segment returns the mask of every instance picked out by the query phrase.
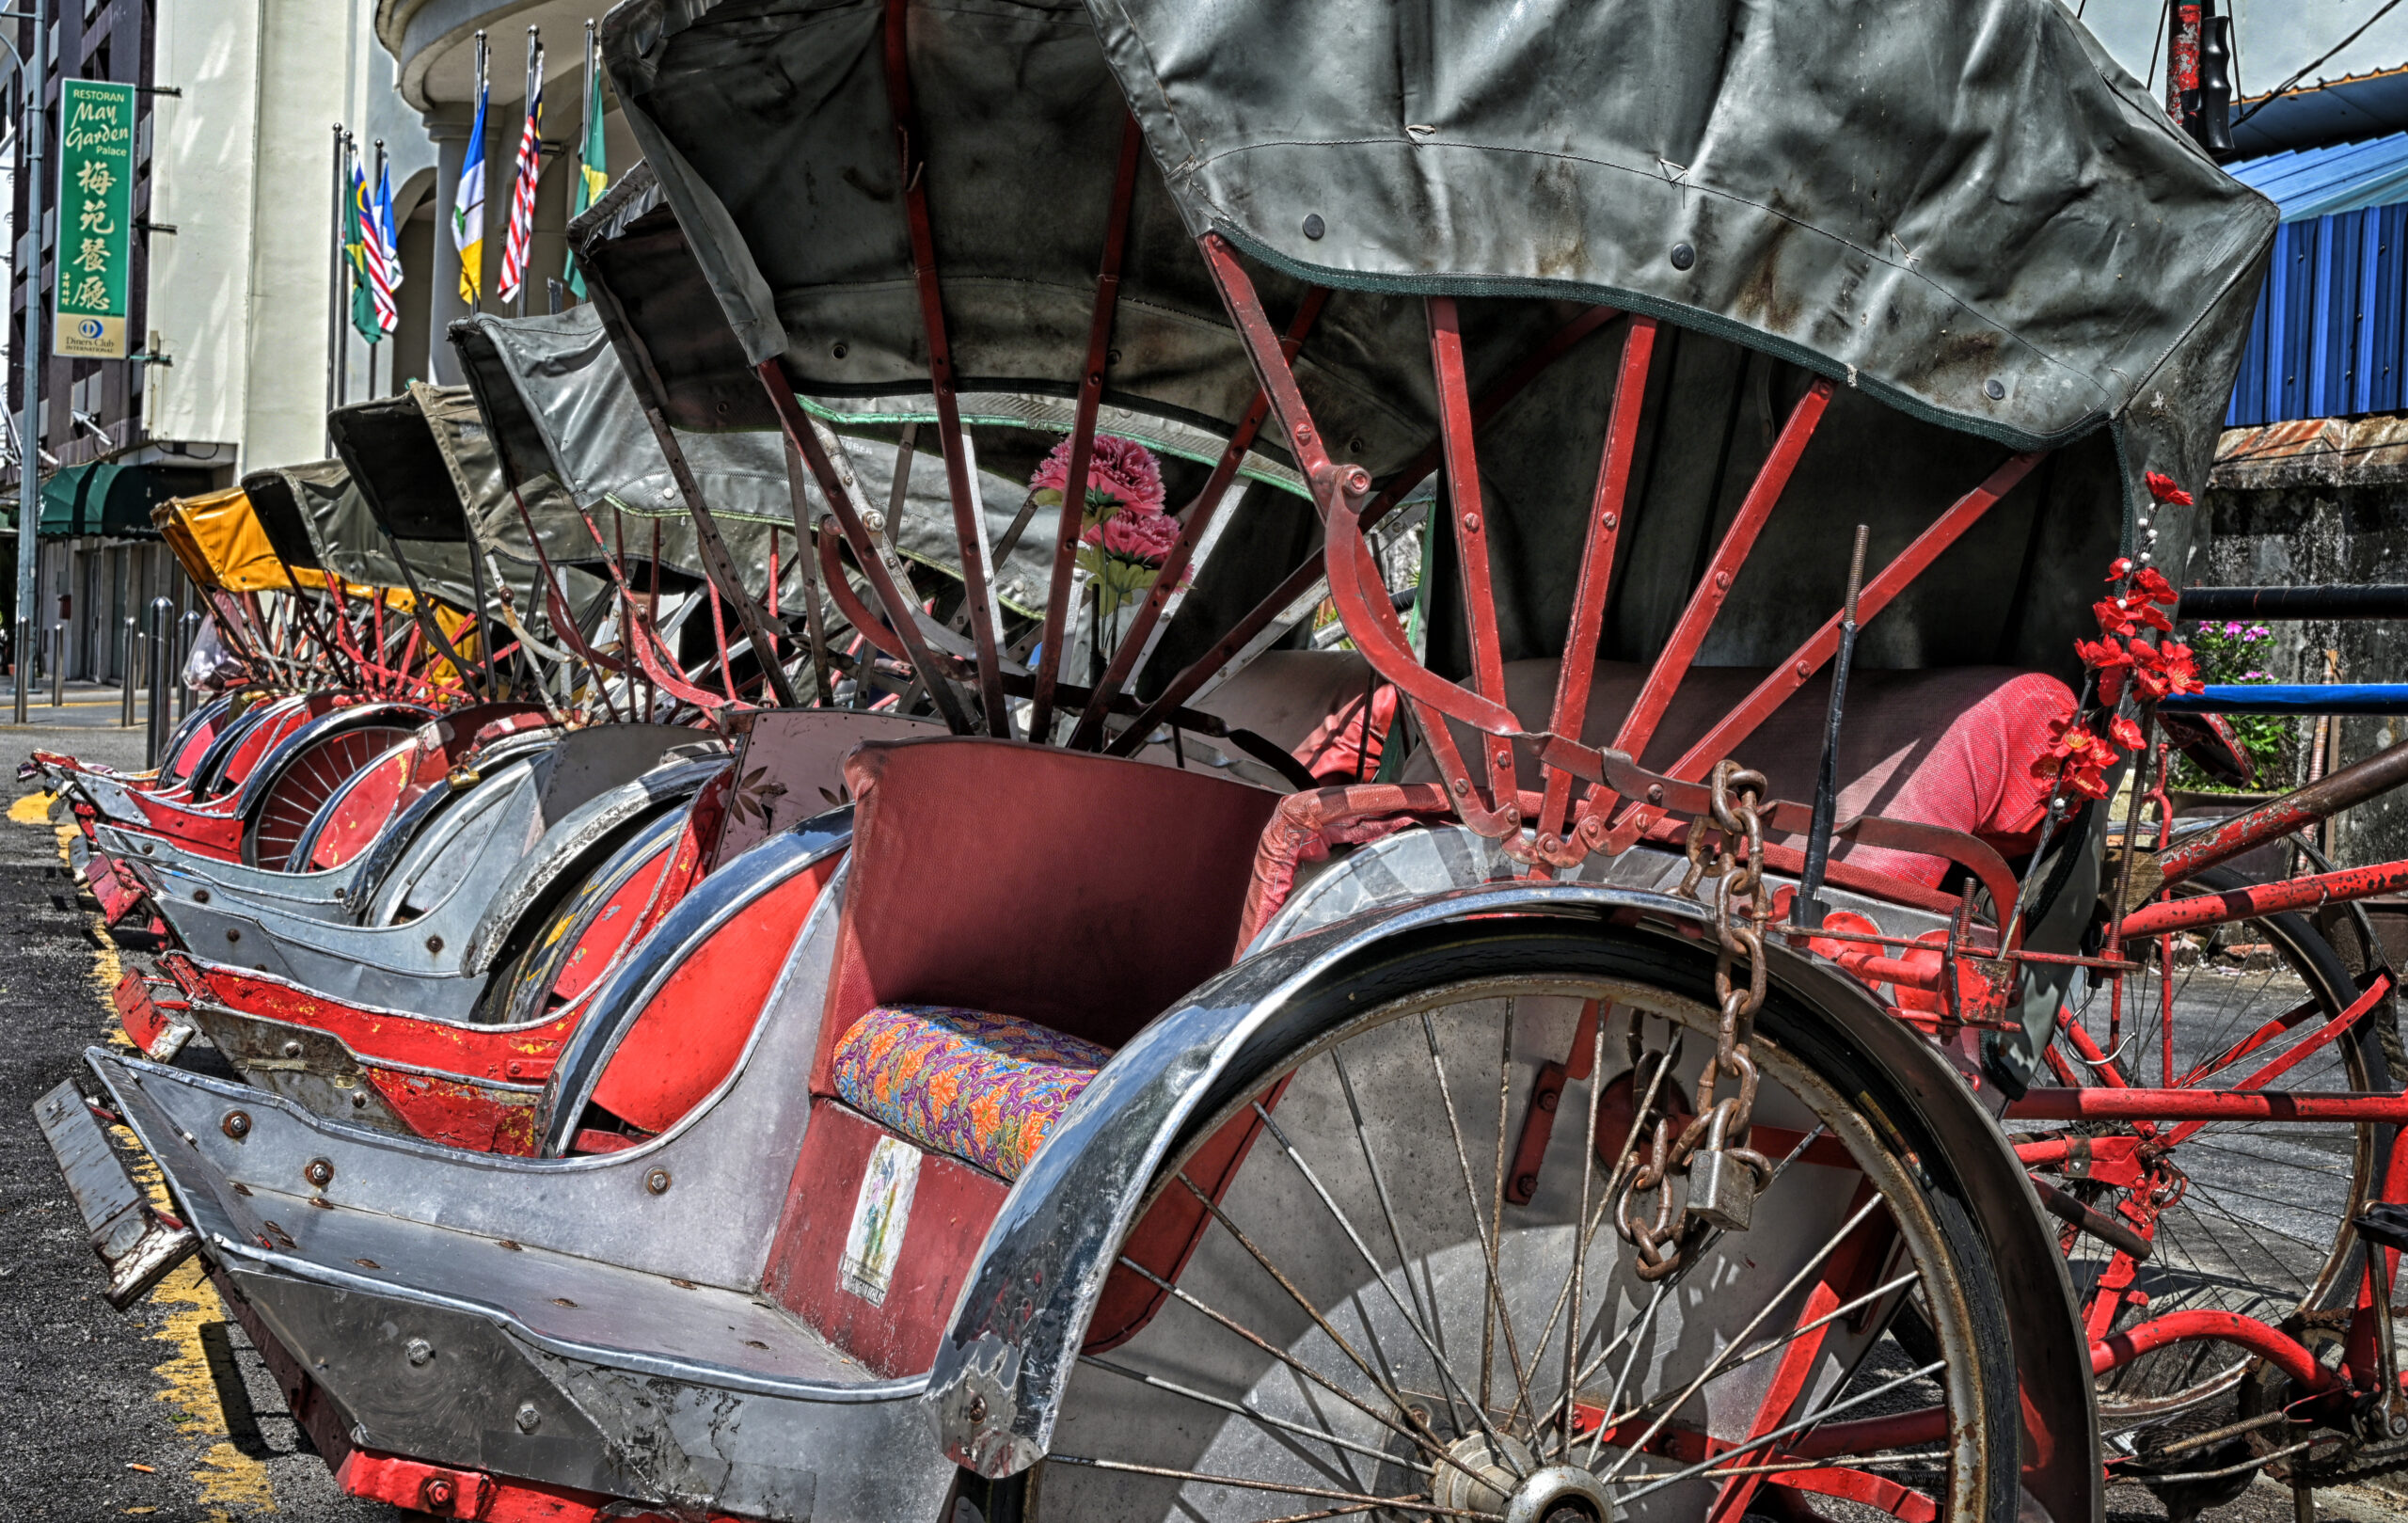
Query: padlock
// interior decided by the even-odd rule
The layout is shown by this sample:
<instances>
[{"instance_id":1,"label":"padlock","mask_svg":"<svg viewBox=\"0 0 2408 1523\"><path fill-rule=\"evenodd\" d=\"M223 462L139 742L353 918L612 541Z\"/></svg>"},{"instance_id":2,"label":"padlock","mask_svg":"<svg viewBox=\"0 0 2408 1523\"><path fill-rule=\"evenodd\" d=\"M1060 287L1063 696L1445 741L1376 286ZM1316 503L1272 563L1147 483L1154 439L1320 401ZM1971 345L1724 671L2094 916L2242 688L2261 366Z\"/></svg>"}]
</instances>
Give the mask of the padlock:
<instances>
[{"instance_id":1,"label":"padlock","mask_svg":"<svg viewBox=\"0 0 2408 1523\"><path fill-rule=\"evenodd\" d=\"M1721 1230L1746 1231L1751 1223L1753 1199L1762 1183L1768 1182L1763 1156L1749 1150L1727 1147L1727 1129L1734 1105L1729 1101L1716 1107L1704 1144L1689 1161L1687 1214L1691 1218Z\"/></svg>"}]
</instances>

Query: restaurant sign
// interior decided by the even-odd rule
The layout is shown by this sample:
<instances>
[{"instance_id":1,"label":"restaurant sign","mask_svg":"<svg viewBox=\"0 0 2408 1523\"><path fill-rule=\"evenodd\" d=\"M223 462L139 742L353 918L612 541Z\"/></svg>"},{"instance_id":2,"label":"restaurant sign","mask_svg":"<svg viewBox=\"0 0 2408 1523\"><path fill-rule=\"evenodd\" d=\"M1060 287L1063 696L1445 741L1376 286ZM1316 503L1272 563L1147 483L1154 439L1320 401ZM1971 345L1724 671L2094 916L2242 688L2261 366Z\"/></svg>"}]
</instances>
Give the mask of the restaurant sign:
<instances>
[{"instance_id":1,"label":"restaurant sign","mask_svg":"<svg viewBox=\"0 0 2408 1523\"><path fill-rule=\"evenodd\" d=\"M64 357L126 358L131 267L135 91L131 84L71 79L62 81L54 353Z\"/></svg>"}]
</instances>

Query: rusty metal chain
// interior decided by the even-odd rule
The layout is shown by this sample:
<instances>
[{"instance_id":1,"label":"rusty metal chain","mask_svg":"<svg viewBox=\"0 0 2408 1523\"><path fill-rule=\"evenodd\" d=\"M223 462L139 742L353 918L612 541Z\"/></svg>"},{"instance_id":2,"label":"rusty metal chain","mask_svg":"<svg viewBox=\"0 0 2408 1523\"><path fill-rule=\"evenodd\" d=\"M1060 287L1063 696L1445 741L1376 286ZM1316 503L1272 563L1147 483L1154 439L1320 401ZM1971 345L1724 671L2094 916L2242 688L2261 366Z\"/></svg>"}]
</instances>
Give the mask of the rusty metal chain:
<instances>
[{"instance_id":1,"label":"rusty metal chain","mask_svg":"<svg viewBox=\"0 0 2408 1523\"><path fill-rule=\"evenodd\" d=\"M1770 896L1762 892L1763 827L1758 809L1767 786L1766 777L1725 759L1710 773L1712 825L1720 837L1709 864L1705 844L1710 823L1703 815L1693 821L1685 843L1689 866L1678 893L1694 899L1703 879L1719 879L1714 923L1719 944L1714 980L1719 1011L1715 1055L1704 1064L1696 1085L1694 1115L1675 1137L1669 1118L1657 1121L1648 1161L1637 1171L1617 1213L1617 1230L1637 1251L1636 1272L1643 1281L1660 1280L1683 1268L1704 1226L1687 1207L1675 1217L1671 1177L1687 1172L1701 1149L1710 1145L1753 1173L1758 1190L1769 1183L1773 1165L1748 1146L1760 1076L1748 1050L1754 1017L1766 999L1767 972L1762 938L1771 912ZM1657 1196L1652 1220L1633 1219L1632 1201L1651 1190ZM1717 1099L1717 1089L1726 1076L1738 1082L1736 1094ZM1734 849L1740 839L1748 845L1744 859Z\"/></svg>"}]
</instances>

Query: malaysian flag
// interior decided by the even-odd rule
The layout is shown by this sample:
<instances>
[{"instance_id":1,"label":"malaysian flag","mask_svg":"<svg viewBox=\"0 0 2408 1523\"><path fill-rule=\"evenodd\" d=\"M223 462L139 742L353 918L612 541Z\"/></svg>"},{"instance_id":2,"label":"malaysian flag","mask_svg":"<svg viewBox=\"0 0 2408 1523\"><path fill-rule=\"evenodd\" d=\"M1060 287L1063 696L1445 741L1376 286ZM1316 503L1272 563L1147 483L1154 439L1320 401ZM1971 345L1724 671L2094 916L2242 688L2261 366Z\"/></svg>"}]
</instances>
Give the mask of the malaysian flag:
<instances>
[{"instance_id":1,"label":"malaysian flag","mask_svg":"<svg viewBox=\"0 0 2408 1523\"><path fill-rule=\"evenodd\" d=\"M382 140L378 140L379 183L372 190L356 163L354 192L360 246L354 264L372 294L374 317L380 333L392 333L398 328L398 309L395 293L403 279L393 226L388 167L382 163Z\"/></svg>"},{"instance_id":2,"label":"malaysian flag","mask_svg":"<svg viewBox=\"0 0 2408 1523\"><path fill-rule=\"evenodd\" d=\"M354 156L344 216L344 252L352 271L352 325L371 345L398 327L398 311L392 296L389 267L378 243L374 204L363 167Z\"/></svg>"},{"instance_id":3,"label":"malaysian flag","mask_svg":"<svg viewBox=\"0 0 2408 1523\"><path fill-rule=\"evenodd\" d=\"M497 295L505 303L516 300L522 291L530 258L536 196L541 170L541 124L544 50L531 26L526 113L515 166L515 182L501 264L497 283Z\"/></svg>"}]
</instances>

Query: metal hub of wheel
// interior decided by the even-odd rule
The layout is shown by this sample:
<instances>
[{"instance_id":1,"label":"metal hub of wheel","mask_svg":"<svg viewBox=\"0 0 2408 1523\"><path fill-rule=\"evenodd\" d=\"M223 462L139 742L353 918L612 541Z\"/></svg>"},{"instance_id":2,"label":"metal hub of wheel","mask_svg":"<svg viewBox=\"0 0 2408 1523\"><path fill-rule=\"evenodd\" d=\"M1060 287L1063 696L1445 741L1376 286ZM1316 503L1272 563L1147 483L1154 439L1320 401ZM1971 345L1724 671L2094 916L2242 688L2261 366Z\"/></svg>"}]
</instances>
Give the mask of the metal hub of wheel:
<instances>
[{"instance_id":1,"label":"metal hub of wheel","mask_svg":"<svg viewBox=\"0 0 2408 1523\"><path fill-rule=\"evenodd\" d=\"M1445 1451L1451 1464L1436 1467L1434 1500L1442 1507L1482 1513L1501 1513L1524 1483L1518 1478L1531 1475L1537 1467L1528 1445L1513 1437L1502 1436L1495 1444L1485 1434L1475 1433L1457 1440Z\"/></svg>"}]
</instances>

